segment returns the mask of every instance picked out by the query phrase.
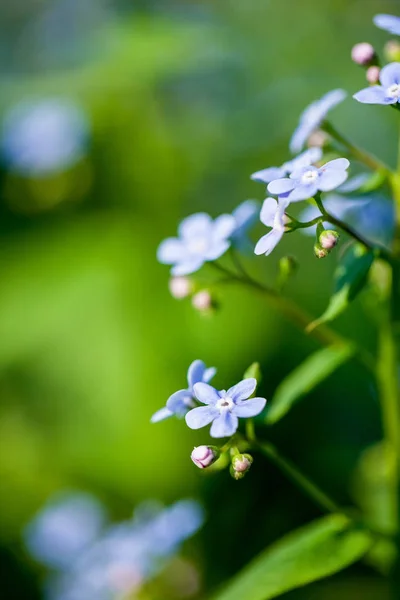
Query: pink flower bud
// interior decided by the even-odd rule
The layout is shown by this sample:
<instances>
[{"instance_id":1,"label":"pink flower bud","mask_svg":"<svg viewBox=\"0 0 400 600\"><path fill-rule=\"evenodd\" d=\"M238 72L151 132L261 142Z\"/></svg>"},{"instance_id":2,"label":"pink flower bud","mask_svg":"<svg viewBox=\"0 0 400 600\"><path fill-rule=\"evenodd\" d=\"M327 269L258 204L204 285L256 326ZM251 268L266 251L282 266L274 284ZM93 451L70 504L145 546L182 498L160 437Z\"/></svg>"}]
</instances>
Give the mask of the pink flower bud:
<instances>
[{"instance_id":1,"label":"pink flower bud","mask_svg":"<svg viewBox=\"0 0 400 600\"><path fill-rule=\"evenodd\" d=\"M329 250L325 249L318 243L317 242L314 246L314 255L318 258L324 258L329 254Z\"/></svg>"},{"instance_id":2,"label":"pink flower bud","mask_svg":"<svg viewBox=\"0 0 400 600\"><path fill-rule=\"evenodd\" d=\"M172 296L176 299L182 299L188 296L192 291L193 286L192 281L188 278L183 276L179 277L172 277L169 281L169 290Z\"/></svg>"},{"instance_id":3,"label":"pink flower bud","mask_svg":"<svg viewBox=\"0 0 400 600\"><path fill-rule=\"evenodd\" d=\"M214 446L210 446L202 445L194 448L191 454L191 459L195 465L202 469L209 467L212 464L219 458L220 452L218 448Z\"/></svg>"},{"instance_id":4,"label":"pink flower bud","mask_svg":"<svg viewBox=\"0 0 400 600\"><path fill-rule=\"evenodd\" d=\"M213 300L210 292L206 290L202 290L193 296L192 300L192 304L195 308L201 312L206 312L213 308Z\"/></svg>"},{"instance_id":5,"label":"pink flower bud","mask_svg":"<svg viewBox=\"0 0 400 600\"><path fill-rule=\"evenodd\" d=\"M374 59L376 55L375 51L372 45L368 43L358 43L352 48L351 55L352 59L355 63L360 65L365 66L369 65Z\"/></svg>"},{"instance_id":6,"label":"pink flower bud","mask_svg":"<svg viewBox=\"0 0 400 600\"><path fill-rule=\"evenodd\" d=\"M311 147L315 147L322 148L327 145L328 141L329 141L329 137L327 133L321 130L317 130L312 133L308 139L308 146Z\"/></svg>"},{"instance_id":7,"label":"pink flower bud","mask_svg":"<svg viewBox=\"0 0 400 600\"><path fill-rule=\"evenodd\" d=\"M323 250L332 250L337 244L339 238L339 234L336 231L332 230L325 230L327 231L323 231L319 237L319 243Z\"/></svg>"},{"instance_id":8,"label":"pink flower bud","mask_svg":"<svg viewBox=\"0 0 400 600\"><path fill-rule=\"evenodd\" d=\"M371 84L375 84L379 83L380 72L380 68L377 66L372 66L367 69L366 73L366 77L367 81Z\"/></svg>"},{"instance_id":9,"label":"pink flower bud","mask_svg":"<svg viewBox=\"0 0 400 600\"><path fill-rule=\"evenodd\" d=\"M253 460L252 456L249 454L238 454L233 457L230 471L233 478L239 480L243 478L249 470L252 464Z\"/></svg>"}]
</instances>

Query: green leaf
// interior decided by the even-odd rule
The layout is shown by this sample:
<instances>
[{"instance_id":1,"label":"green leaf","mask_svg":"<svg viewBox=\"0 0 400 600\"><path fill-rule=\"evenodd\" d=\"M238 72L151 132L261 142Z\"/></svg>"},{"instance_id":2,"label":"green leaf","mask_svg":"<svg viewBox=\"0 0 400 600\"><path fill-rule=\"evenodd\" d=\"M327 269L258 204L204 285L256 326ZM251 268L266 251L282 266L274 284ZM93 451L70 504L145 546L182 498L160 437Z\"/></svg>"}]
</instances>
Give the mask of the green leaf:
<instances>
[{"instance_id":1,"label":"green leaf","mask_svg":"<svg viewBox=\"0 0 400 600\"><path fill-rule=\"evenodd\" d=\"M331 298L327 308L321 317L309 324L307 331L309 332L322 323L333 320L342 313L362 289L367 281L368 273L374 260L374 253L370 251L363 245L359 243L352 243L343 254L335 273L335 284L334 293Z\"/></svg>"},{"instance_id":2,"label":"green leaf","mask_svg":"<svg viewBox=\"0 0 400 600\"><path fill-rule=\"evenodd\" d=\"M335 514L317 520L294 532L290 533L261 554L233 579L226 589L213 600L269 600L289 591L338 572L361 558L369 549L374 541L371 534L364 530L355 527L345 515Z\"/></svg>"},{"instance_id":3,"label":"green leaf","mask_svg":"<svg viewBox=\"0 0 400 600\"><path fill-rule=\"evenodd\" d=\"M355 352L355 347L350 344L343 344L339 345L333 345L318 351L310 356L284 379L278 387L268 408L268 412L266 418L267 423L272 424L281 419L291 408L300 399L311 391L327 377L331 374L341 365L352 357Z\"/></svg>"},{"instance_id":4,"label":"green leaf","mask_svg":"<svg viewBox=\"0 0 400 600\"><path fill-rule=\"evenodd\" d=\"M257 381L257 386L259 386L261 382L262 378L262 375L260 365L258 362L254 362L247 368L243 376L243 379L251 378L255 378Z\"/></svg>"}]
</instances>

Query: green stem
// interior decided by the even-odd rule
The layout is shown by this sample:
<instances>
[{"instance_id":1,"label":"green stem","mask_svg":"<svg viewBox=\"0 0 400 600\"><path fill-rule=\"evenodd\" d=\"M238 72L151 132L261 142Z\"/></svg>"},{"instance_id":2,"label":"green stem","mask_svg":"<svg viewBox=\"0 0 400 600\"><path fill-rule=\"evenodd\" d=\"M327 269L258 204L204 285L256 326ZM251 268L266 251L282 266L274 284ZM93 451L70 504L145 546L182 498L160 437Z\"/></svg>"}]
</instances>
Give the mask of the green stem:
<instances>
[{"instance_id":1,"label":"green stem","mask_svg":"<svg viewBox=\"0 0 400 600\"><path fill-rule=\"evenodd\" d=\"M372 170L377 171L385 172L389 175L392 170L380 160L361 149L356 146L346 138L328 121L324 121L321 128L339 143L346 148L350 155L355 159L364 164Z\"/></svg>"}]
</instances>

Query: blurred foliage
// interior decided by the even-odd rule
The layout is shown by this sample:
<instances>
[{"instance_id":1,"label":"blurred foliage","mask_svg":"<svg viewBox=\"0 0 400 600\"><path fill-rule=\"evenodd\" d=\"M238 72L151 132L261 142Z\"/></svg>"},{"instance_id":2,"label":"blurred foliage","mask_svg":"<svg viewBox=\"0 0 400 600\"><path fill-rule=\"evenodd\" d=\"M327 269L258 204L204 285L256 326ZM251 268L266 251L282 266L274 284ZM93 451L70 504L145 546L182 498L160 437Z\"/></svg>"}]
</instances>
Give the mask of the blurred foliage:
<instances>
[{"instance_id":1,"label":"blurred foliage","mask_svg":"<svg viewBox=\"0 0 400 600\"><path fill-rule=\"evenodd\" d=\"M84 2L65 0L6 0L0 4L0 117L18 101L56 96L75 100L86 110L92 128L88 155L69 170L45 177L25 178L2 165L0 175L0 504L2 588L7 598L37 599L40 582L36 567L27 560L21 545L21 528L52 491L70 486L91 490L107 501L115 516L124 518L141 498L155 497L170 501L191 494L203 500L210 520L198 542L207 595L277 537L321 514L289 483L258 455L244 482L232 481L226 472L203 478L188 458L193 445L204 441L204 432L191 433L179 421L150 426L149 418L171 393L184 385L188 364L197 357L219 368L215 384L225 387L240 377L248 364L259 360L263 373L262 393L270 399L282 379L318 346L281 319L262 299L229 287L220 299L221 307L215 317L203 318L185 301L178 302L169 296L167 269L156 263L155 252L160 239L173 233L180 218L201 209L214 215L231 210L248 196L262 198L262 188L249 180L250 172L288 159L287 142L301 110L312 100L335 86L357 91L364 78L348 57L353 42L368 40L379 45L387 38L370 21L376 12L396 13L399 4L393 0L245 0L160 0ZM270 431L270 437L341 502L350 501L342 493L366 447L380 439L380 427L376 394L359 367L349 362ZM286 290L317 316L327 305L336 256L315 262L310 239L288 236L273 258L259 258L251 268L266 281L276 281L279 256L295 254L301 266ZM361 111L350 99L336 110L337 123L361 144L389 162L395 148L394 113L369 107ZM285 599L389 599L386 582L363 564ZM361 296L335 326L369 347L375 346L373 327Z\"/></svg>"}]
</instances>

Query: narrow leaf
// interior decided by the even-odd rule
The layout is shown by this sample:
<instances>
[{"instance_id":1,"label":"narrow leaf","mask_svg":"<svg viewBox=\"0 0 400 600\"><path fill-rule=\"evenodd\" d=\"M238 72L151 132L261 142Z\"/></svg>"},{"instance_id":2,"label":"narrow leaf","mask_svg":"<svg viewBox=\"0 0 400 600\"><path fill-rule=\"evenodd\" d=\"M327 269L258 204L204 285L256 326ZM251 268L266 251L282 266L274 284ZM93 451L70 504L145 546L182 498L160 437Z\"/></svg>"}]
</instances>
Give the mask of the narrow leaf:
<instances>
[{"instance_id":1,"label":"narrow leaf","mask_svg":"<svg viewBox=\"0 0 400 600\"><path fill-rule=\"evenodd\" d=\"M351 358L354 354L355 350L354 346L347 344L341 344L328 347L318 351L310 356L284 379L278 387L269 405L266 420L267 423L272 424L281 419L291 408L295 403L311 391L341 365Z\"/></svg>"},{"instance_id":2,"label":"narrow leaf","mask_svg":"<svg viewBox=\"0 0 400 600\"><path fill-rule=\"evenodd\" d=\"M335 284L334 293L331 298L327 308L321 317L314 321L307 327L307 331L309 332L322 323L333 320L342 313L362 289L366 283L369 270L374 260L374 254L360 243L352 243L344 253L336 270L335 275Z\"/></svg>"},{"instance_id":3,"label":"narrow leaf","mask_svg":"<svg viewBox=\"0 0 400 600\"><path fill-rule=\"evenodd\" d=\"M367 531L354 527L345 515L335 514L320 519L284 537L260 555L235 577L231 583L213 600L269 600L289 591L338 572L361 558L371 548L373 541L372 536Z\"/></svg>"}]
</instances>

